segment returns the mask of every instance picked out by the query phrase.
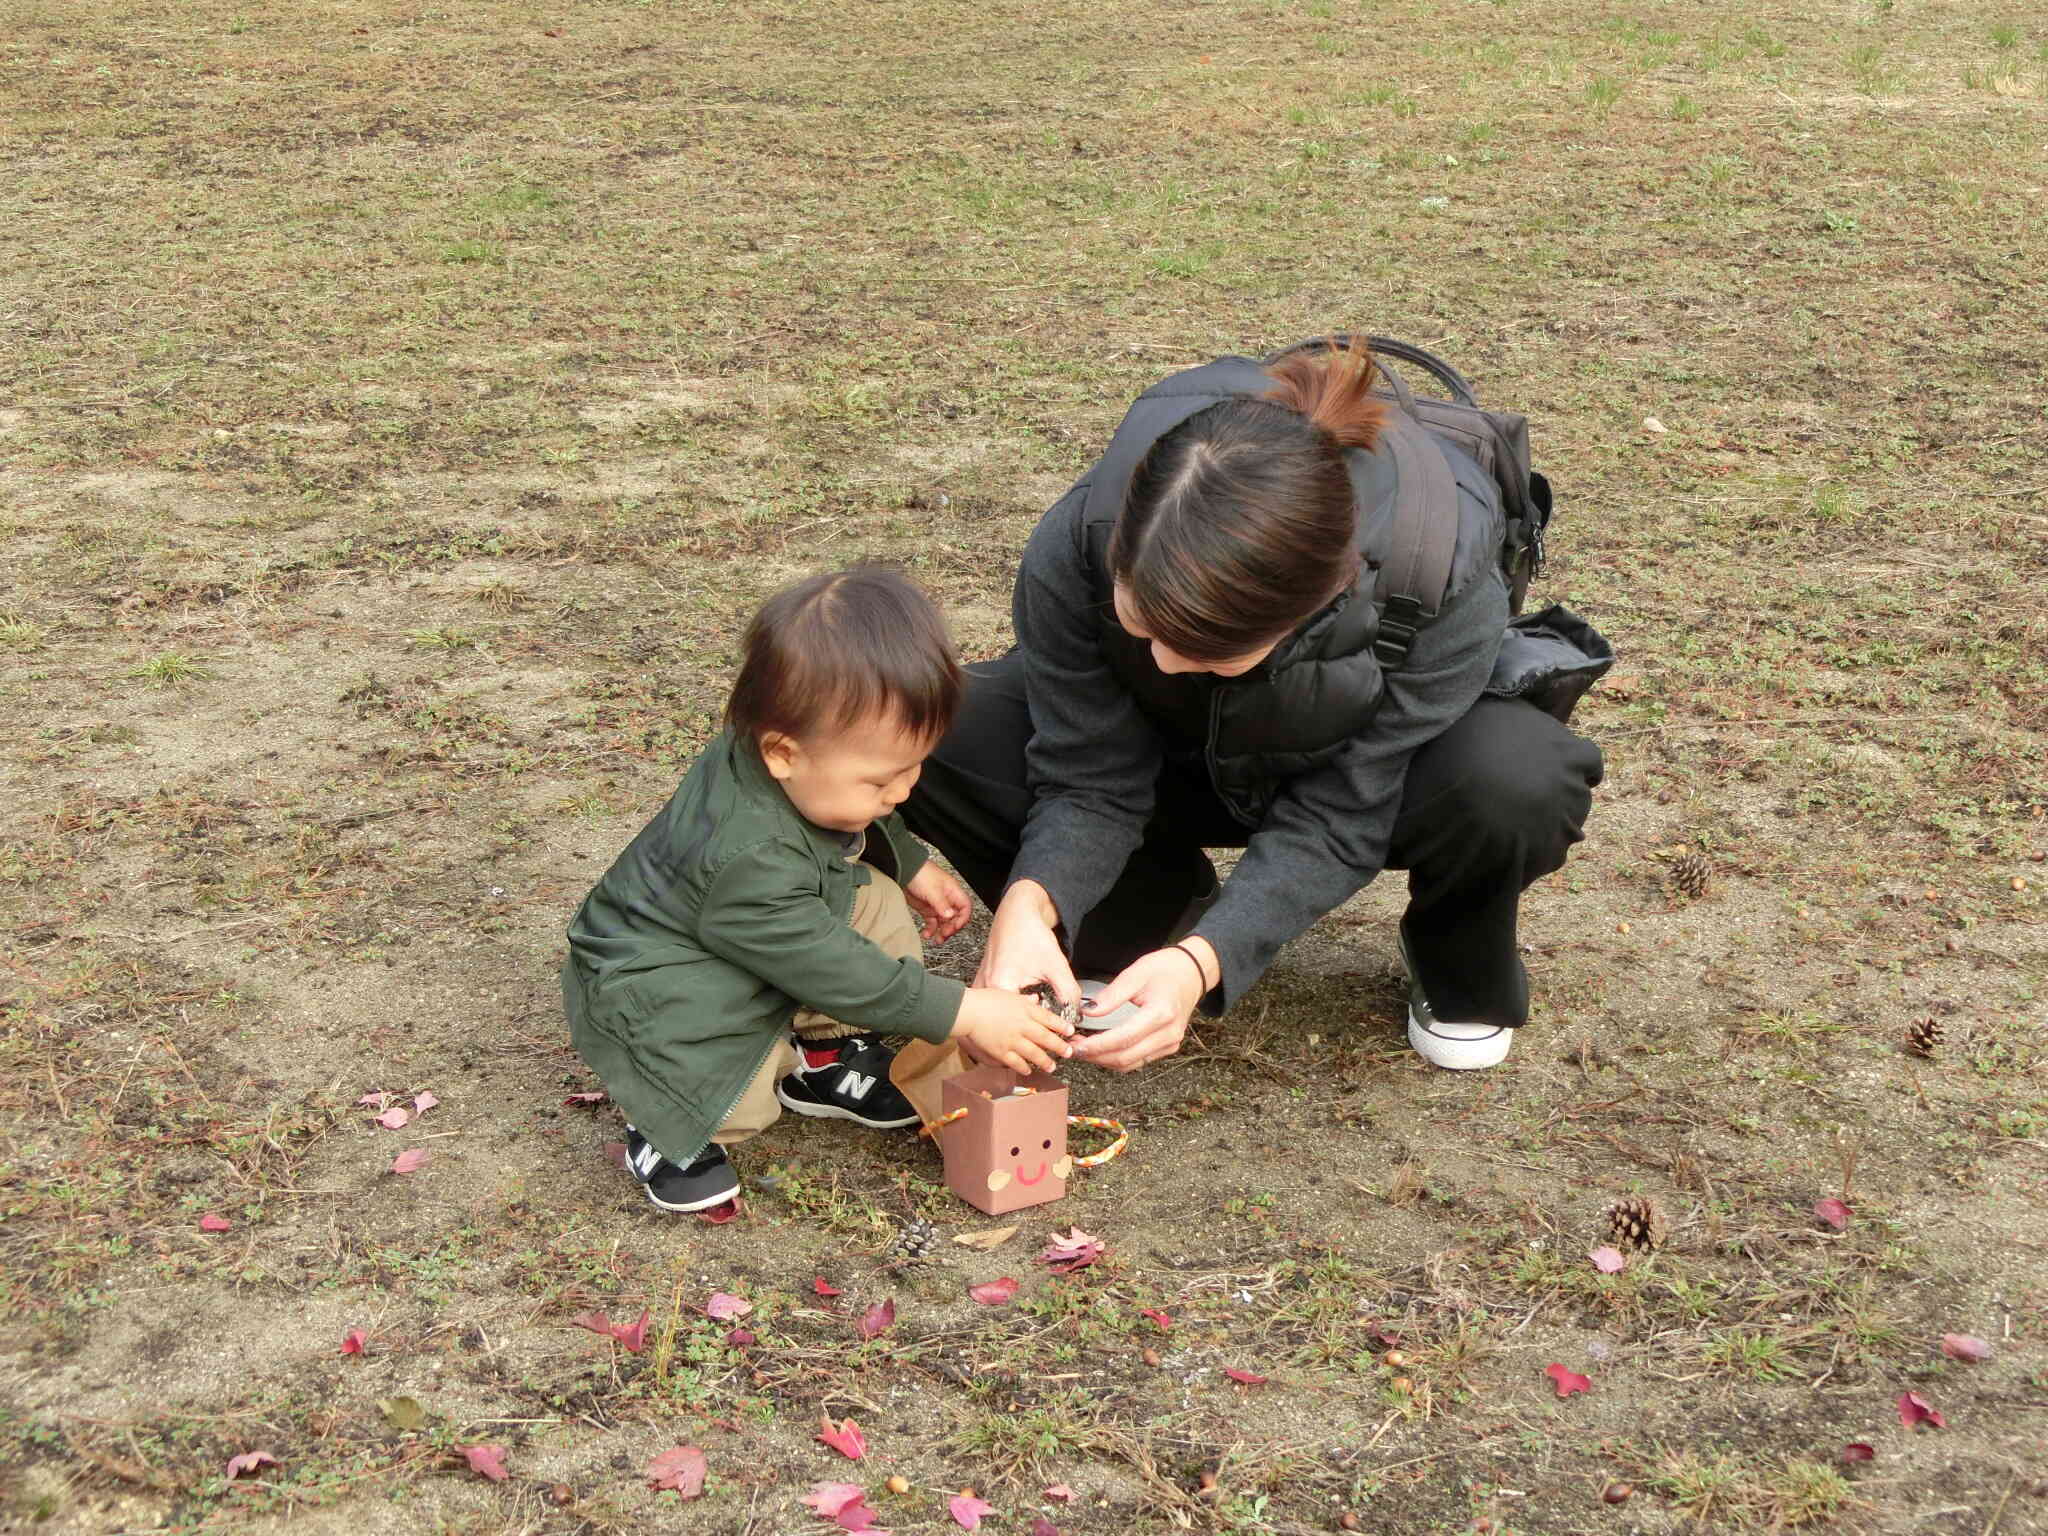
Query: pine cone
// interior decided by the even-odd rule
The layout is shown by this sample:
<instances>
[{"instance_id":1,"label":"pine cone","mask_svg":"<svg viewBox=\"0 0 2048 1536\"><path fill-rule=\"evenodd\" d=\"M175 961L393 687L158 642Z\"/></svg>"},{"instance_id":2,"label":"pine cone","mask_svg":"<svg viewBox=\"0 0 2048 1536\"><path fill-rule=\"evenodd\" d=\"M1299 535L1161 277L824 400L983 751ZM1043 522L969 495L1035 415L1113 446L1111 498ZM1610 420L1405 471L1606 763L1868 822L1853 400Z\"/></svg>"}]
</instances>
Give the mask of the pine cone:
<instances>
[{"instance_id":1,"label":"pine cone","mask_svg":"<svg viewBox=\"0 0 2048 1536\"><path fill-rule=\"evenodd\" d=\"M929 1256L937 1235L935 1226L925 1218L913 1216L885 1256L884 1262L891 1263L920 1260Z\"/></svg>"},{"instance_id":2,"label":"pine cone","mask_svg":"<svg viewBox=\"0 0 2048 1536\"><path fill-rule=\"evenodd\" d=\"M1939 1018L1932 1015L1912 1021L1905 1033L1905 1046L1910 1053L1923 1057L1931 1057L1942 1042L1944 1035L1944 1026Z\"/></svg>"},{"instance_id":3,"label":"pine cone","mask_svg":"<svg viewBox=\"0 0 2048 1536\"><path fill-rule=\"evenodd\" d=\"M1079 1028L1081 1014L1081 1000L1078 996L1073 1003L1063 1007L1050 984L1040 983L1026 989L1026 994L1047 1011L1060 1018L1063 1023L1072 1028Z\"/></svg>"},{"instance_id":4,"label":"pine cone","mask_svg":"<svg viewBox=\"0 0 2048 1536\"><path fill-rule=\"evenodd\" d=\"M1639 1250L1649 1250L1660 1246L1668 1235L1668 1226L1663 1213L1654 1200L1648 1197L1630 1197L1618 1201L1608 1210L1608 1222L1611 1239L1617 1246Z\"/></svg>"},{"instance_id":5,"label":"pine cone","mask_svg":"<svg viewBox=\"0 0 2048 1536\"><path fill-rule=\"evenodd\" d=\"M1672 863L1666 880L1667 890L1690 899L1706 894L1713 871L1712 862L1705 853L1692 851L1679 856Z\"/></svg>"}]
</instances>

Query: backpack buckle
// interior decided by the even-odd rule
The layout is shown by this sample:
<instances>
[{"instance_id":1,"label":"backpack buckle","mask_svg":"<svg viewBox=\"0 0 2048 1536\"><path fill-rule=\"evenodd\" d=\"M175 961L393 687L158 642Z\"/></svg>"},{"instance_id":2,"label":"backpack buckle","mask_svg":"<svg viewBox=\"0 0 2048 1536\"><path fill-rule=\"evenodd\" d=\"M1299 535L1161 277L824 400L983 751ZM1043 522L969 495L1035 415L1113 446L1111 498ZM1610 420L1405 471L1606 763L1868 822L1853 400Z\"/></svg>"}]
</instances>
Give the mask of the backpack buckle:
<instances>
[{"instance_id":1,"label":"backpack buckle","mask_svg":"<svg viewBox=\"0 0 2048 1536\"><path fill-rule=\"evenodd\" d=\"M1423 620L1423 614L1419 603L1411 597L1397 595L1387 599L1380 616L1372 651L1384 670L1403 665Z\"/></svg>"}]
</instances>

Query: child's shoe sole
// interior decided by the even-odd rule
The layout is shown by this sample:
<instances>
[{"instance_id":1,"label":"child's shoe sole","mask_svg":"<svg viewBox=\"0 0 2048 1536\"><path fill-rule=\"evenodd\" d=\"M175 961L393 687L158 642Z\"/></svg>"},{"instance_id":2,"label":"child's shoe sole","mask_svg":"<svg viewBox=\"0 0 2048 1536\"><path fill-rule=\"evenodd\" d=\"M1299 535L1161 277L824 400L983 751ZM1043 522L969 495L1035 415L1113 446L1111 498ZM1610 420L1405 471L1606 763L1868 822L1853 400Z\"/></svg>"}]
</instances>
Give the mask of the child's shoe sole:
<instances>
[{"instance_id":1,"label":"child's shoe sole","mask_svg":"<svg viewBox=\"0 0 2048 1536\"><path fill-rule=\"evenodd\" d=\"M680 1214L687 1214L692 1210L710 1210L715 1206L723 1206L727 1200L739 1199L739 1181L736 1177L729 1187L711 1194L692 1192L679 1200L666 1200L653 1191L653 1184L640 1184L647 1194L647 1203Z\"/></svg>"}]
</instances>

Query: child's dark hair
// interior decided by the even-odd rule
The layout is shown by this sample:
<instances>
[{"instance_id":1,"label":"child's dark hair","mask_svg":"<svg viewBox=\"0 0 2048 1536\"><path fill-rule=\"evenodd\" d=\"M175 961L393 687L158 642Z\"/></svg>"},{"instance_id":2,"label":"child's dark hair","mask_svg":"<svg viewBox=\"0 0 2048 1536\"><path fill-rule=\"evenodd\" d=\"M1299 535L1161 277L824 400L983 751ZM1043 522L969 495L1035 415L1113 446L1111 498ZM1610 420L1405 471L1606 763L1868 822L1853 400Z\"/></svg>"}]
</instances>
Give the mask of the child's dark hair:
<instances>
[{"instance_id":1,"label":"child's dark hair","mask_svg":"<svg viewBox=\"0 0 2048 1536\"><path fill-rule=\"evenodd\" d=\"M897 571L877 566L864 566L810 577L773 594L752 617L743 640L743 661L726 705L725 723L735 738L757 744L768 731L799 739L845 729L858 721L885 717L919 740L934 741L949 728L962 694L962 675L938 608L928 596Z\"/></svg>"},{"instance_id":2,"label":"child's dark hair","mask_svg":"<svg viewBox=\"0 0 2048 1536\"><path fill-rule=\"evenodd\" d=\"M1387 408L1369 393L1375 365L1363 346L1353 351L1334 342L1321 352L1294 352L1266 370L1276 383L1264 396L1231 399L1200 411L1156 442L1134 472L1108 551L1110 569L1151 637L1191 660L1229 661L1281 638L1355 579L1359 563L1354 541L1355 507L1344 450L1375 446Z\"/></svg>"}]
</instances>

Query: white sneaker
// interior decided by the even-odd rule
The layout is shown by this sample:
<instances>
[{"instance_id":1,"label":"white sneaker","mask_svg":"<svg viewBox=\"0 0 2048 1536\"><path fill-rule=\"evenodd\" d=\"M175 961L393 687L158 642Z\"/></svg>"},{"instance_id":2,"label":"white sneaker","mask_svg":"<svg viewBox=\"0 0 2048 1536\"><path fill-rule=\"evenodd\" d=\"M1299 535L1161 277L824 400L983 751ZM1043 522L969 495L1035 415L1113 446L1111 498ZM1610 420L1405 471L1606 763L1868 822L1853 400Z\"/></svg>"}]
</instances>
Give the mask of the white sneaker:
<instances>
[{"instance_id":1,"label":"white sneaker","mask_svg":"<svg viewBox=\"0 0 2048 1536\"><path fill-rule=\"evenodd\" d=\"M1505 1027L1437 1020L1415 974L1403 937L1402 957L1411 979L1407 1032L1410 1046L1436 1067L1455 1070L1479 1070L1499 1065L1507 1056L1512 1045L1513 1029Z\"/></svg>"},{"instance_id":2,"label":"white sneaker","mask_svg":"<svg viewBox=\"0 0 2048 1536\"><path fill-rule=\"evenodd\" d=\"M1136 1003L1126 1002L1107 1014L1098 1016L1082 1011L1077 1022L1077 1027L1085 1031L1098 1032L1114 1029L1127 1022L1141 1011ZM1087 980L1080 983L1083 1004L1091 1001L1108 989L1109 983L1105 981Z\"/></svg>"}]
</instances>

